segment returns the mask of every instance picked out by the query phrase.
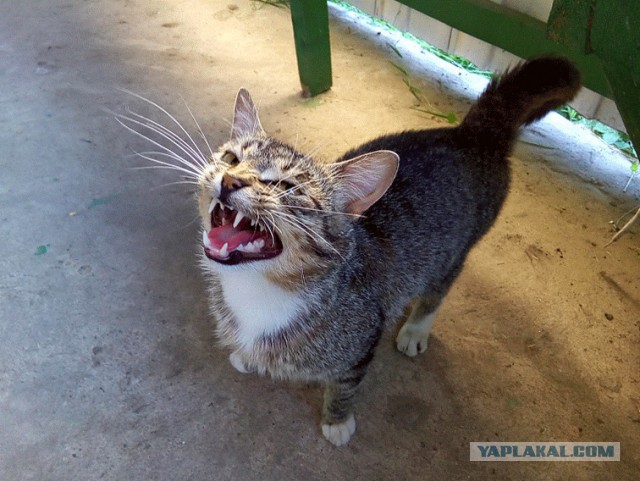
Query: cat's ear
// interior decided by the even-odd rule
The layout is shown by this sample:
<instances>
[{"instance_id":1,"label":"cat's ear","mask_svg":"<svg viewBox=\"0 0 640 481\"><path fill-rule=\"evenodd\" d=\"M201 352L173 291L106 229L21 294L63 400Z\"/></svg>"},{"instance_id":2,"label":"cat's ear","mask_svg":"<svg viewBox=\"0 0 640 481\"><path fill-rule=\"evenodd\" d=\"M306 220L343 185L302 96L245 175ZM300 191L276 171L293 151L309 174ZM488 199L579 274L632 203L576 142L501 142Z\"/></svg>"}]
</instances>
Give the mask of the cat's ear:
<instances>
[{"instance_id":1,"label":"cat's ear","mask_svg":"<svg viewBox=\"0 0 640 481\"><path fill-rule=\"evenodd\" d=\"M259 119L257 110L249 93L246 89L240 88L237 94L235 102L232 128L231 133L231 139L234 140L241 137L257 135L263 132L263 130Z\"/></svg>"},{"instance_id":2,"label":"cat's ear","mask_svg":"<svg viewBox=\"0 0 640 481\"><path fill-rule=\"evenodd\" d=\"M391 151L382 150L365 154L341 162L335 166L337 172L336 179L338 183L336 191L338 208L344 212L357 215L362 214L383 196L394 180L399 166L399 157L396 153Z\"/></svg>"}]
</instances>

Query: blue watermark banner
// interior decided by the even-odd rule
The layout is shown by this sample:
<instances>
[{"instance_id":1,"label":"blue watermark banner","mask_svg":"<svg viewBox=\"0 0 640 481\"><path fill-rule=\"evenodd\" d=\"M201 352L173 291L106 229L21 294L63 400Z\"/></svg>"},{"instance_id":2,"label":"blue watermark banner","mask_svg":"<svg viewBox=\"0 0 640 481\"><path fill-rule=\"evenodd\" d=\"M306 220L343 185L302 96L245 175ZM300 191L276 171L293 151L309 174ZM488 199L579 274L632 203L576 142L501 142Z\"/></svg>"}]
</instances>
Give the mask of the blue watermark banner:
<instances>
[{"instance_id":1,"label":"blue watermark banner","mask_svg":"<svg viewBox=\"0 0 640 481\"><path fill-rule=\"evenodd\" d=\"M578 461L582 462L589 461L620 461L620 442L470 442L470 461Z\"/></svg>"}]
</instances>

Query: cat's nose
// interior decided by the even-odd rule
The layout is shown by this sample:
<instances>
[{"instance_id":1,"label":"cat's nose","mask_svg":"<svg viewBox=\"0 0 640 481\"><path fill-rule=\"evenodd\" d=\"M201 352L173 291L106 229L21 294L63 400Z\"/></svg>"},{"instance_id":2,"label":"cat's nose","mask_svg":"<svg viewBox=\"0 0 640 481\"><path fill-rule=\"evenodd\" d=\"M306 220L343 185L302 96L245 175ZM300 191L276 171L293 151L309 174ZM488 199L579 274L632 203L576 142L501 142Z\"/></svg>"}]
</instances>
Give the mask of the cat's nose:
<instances>
[{"instance_id":1,"label":"cat's nose","mask_svg":"<svg viewBox=\"0 0 640 481\"><path fill-rule=\"evenodd\" d=\"M246 181L228 174L224 174L221 180L221 186L219 200L225 204L229 195L233 192L242 188L249 186L250 184Z\"/></svg>"}]
</instances>

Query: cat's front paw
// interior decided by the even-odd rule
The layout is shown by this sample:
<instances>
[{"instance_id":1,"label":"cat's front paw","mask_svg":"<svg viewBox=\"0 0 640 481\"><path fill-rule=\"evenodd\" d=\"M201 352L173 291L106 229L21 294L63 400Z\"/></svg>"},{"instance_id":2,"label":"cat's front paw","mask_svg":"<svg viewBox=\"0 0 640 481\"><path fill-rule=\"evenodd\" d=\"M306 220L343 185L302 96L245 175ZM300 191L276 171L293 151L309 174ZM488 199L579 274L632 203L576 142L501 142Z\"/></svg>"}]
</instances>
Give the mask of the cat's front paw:
<instances>
[{"instance_id":1,"label":"cat's front paw","mask_svg":"<svg viewBox=\"0 0 640 481\"><path fill-rule=\"evenodd\" d=\"M346 420L341 423L329 424L322 424L322 431L325 438L335 446L342 446L348 442L355 431L356 427L355 418L352 413Z\"/></svg>"},{"instance_id":2,"label":"cat's front paw","mask_svg":"<svg viewBox=\"0 0 640 481\"><path fill-rule=\"evenodd\" d=\"M232 366L239 372L244 374L252 372L247 366L242 359L241 355L236 351L229 355L229 360Z\"/></svg>"},{"instance_id":3,"label":"cat's front paw","mask_svg":"<svg viewBox=\"0 0 640 481\"><path fill-rule=\"evenodd\" d=\"M425 333L423 328L409 323L405 323L400 330L396 339L397 350L410 357L414 357L419 353L424 353L428 346L428 339L429 335L428 331Z\"/></svg>"}]
</instances>

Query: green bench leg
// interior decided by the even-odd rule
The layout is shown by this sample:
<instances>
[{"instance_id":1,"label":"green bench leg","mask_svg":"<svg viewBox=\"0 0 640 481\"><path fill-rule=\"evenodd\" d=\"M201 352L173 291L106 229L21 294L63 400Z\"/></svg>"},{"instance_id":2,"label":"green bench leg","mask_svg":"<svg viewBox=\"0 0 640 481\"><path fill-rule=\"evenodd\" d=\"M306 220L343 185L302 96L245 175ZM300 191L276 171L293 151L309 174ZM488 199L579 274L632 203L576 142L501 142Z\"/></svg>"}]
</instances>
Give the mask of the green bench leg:
<instances>
[{"instance_id":1,"label":"green bench leg","mask_svg":"<svg viewBox=\"0 0 640 481\"><path fill-rule=\"evenodd\" d=\"M637 153L640 155L640 82L638 78L634 78L633 74L627 66L609 62L603 60L604 69L614 94L613 98L620 113L628 134Z\"/></svg>"},{"instance_id":2,"label":"green bench leg","mask_svg":"<svg viewBox=\"0 0 640 481\"><path fill-rule=\"evenodd\" d=\"M314 96L327 90L332 86L330 43L328 21L328 9L326 0L291 0L290 5L296 50L299 74L304 96Z\"/></svg>"},{"instance_id":3,"label":"green bench leg","mask_svg":"<svg viewBox=\"0 0 640 481\"><path fill-rule=\"evenodd\" d=\"M615 101L636 152L640 153L640 35L637 25L640 20L640 3L636 0L555 0L549 19L548 29L549 37L570 51L598 59L610 87L610 92L606 95ZM589 83L585 82L587 87L593 88Z\"/></svg>"},{"instance_id":4,"label":"green bench leg","mask_svg":"<svg viewBox=\"0 0 640 481\"><path fill-rule=\"evenodd\" d=\"M589 40L595 53L601 61L613 92L613 96L626 128L636 151L640 156L640 33L638 29L638 23L640 19L640 3L636 0L598 0L593 2L591 21L592 26Z\"/></svg>"}]
</instances>

